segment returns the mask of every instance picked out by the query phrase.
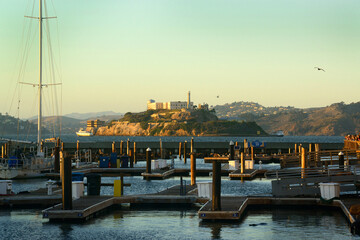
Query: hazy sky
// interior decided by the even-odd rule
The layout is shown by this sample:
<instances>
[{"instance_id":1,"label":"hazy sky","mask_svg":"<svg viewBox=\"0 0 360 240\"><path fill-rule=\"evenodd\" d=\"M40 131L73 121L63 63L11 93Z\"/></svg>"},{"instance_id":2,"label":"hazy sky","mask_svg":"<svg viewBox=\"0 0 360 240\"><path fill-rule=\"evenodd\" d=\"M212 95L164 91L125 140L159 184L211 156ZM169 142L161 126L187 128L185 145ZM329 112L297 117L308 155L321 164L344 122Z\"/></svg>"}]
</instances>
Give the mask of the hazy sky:
<instances>
[{"instance_id":1,"label":"hazy sky","mask_svg":"<svg viewBox=\"0 0 360 240\"><path fill-rule=\"evenodd\" d=\"M47 0L50 14L59 18L50 20L54 54L59 61L56 66L61 73L62 89L63 113L113 110L117 112L145 111L147 99L159 101L186 100L187 91L191 91L192 100L195 104L206 102L213 105L242 101L254 101L266 106L281 106L310 107L323 106L342 101L346 103L359 101L360 79L360 0L154 0ZM33 0L1 1L0 12L0 77L2 85L0 89L0 113L8 112L19 70L19 53L24 25L32 25L31 48L23 81L37 83L37 21L23 17L31 14ZM24 115L35 115L34 98L21 102L20 111ZM26 96L37 92L32 86L22 86L22 94ZM316 71L315 66L323 67L326 72ZM36 1L36 6L34 14L38 14ZM43 90L50 92L50 87Z\"/></svg>"}]
</instances>

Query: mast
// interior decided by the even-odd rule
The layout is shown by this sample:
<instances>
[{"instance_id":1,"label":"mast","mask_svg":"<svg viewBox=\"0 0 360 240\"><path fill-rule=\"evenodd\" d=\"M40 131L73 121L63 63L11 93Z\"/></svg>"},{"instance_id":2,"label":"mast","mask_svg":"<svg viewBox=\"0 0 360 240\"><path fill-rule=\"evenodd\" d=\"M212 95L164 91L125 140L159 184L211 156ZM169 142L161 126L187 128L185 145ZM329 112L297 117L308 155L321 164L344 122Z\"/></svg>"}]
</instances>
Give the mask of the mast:
<instances>
[{"instance_id":1,"label":"mast","mask_svg":"<svg viewBox=\"0 0 360 240\"><path fill-rule=\"evenodd\" d=\"M42 0L39 0L39 83L38 87L39 89L38 108L38 146L37 150L38 156L41 151L41 136L42 116L42 19L43 21L42 14Z\"/></svg>"}]
</instances>

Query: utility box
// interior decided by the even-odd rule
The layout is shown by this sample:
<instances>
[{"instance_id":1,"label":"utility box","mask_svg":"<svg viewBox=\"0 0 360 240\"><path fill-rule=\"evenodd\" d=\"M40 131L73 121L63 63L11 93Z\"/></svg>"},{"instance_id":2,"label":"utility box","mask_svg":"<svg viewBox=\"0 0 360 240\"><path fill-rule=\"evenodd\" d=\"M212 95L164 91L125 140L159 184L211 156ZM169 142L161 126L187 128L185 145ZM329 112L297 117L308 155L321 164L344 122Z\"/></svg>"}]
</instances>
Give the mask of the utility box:
<instances>
[{"instance_id":1,"label":"utility box","mask_svg":"<svg viewBox=\"0 0 360 240\"><path fill-rule=\"evenodd\" d=\"M233 160L229 161L229 170L238 170L239 168L239 160Z\"/></svg>"},{"instance_id":2,"label":"utility box","mask_svg":"<svg viewBox=\"0 0 360 240\"><path fill-rule=\"evenodd\" d=\"M155 170L159 169L159 160L151 160L151 170Z\"/></svg>"},{"instance_id":3,"label":"utility box","mask_svg":"<svg viewBox=\"0 0 360 240\"><path fill-rule=\"evenodd\" d=\"M197 183L198 193L198 197L208 198L211 199L212 197L212 182L199 182Z\"/></svg>"},{"instance_id":4,"label":"utility box","mask_svg":"<svg viewBox=\"0 0 360 240\"><path fill-rule=\"evenodd\" d=\"M73 181L72 184L72 197L73 199L77 199L83 196L84 196L84 182L82 181Z\"/></svg>"},{"instance_id":5,"label":"utility box","mask_svg":"<svg viewBox=\"0 0 360 240\"><path fill-rule=\"evenodd\" d=\"M162 169L167 167L167 163L166 159L158 159L159 164L159 168Z\"/></svg>"},{"instance_id":6,"label":"utility box","mask_svg":"<svg viewBox=\"0 0 360 240\"><path fill-rule=\"evenodd\" d=\"M327 200L335 198L339 198L340 194L340 184L338 183L319 183L320 190L321 196L323 199Z\"/></svg>"},{"instance_id":7,"label":"utility box","mask_svg":"<svg viewBox=\"0 0 360 240\"><path fill-rule=\"evenodd\" d=\"M0 195L8 195L12 194L12 181L10 180L0 180Z\"/></svg>"},{"instance_id":8,"label":"utility box","mask_svg":"<svg viewBox=\"0 0 360 240\"><path fill-rule=\"evenodd\" d=\"M254 169L254 160L245 160L245 169Z\"/></svg>"}]
</instances>

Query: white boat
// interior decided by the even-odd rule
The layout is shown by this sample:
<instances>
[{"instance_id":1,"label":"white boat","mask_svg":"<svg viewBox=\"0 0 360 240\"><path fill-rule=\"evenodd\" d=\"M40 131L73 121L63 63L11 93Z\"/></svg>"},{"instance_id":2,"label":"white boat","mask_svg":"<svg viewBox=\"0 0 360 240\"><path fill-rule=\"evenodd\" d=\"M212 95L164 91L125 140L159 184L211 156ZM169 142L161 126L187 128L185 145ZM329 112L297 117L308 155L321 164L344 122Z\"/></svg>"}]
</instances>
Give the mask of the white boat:
<instances>
[{"instance_id":1,"label":"white boat","mask_svg":"<svg viewBox=\"0 0 360 240\"><path fill-rule=\"evenodd\" d=\"M37 147L36 152L28 153L21 153L21 151L16 151L14 155L9 154L7 158L0 158L0 179L26 178L30 178L42 176L44 171L48 170L53 169L54 165L54 157L47 157L43 151L42 146L42 136L41 132L42 124L42 88L51 85L59 85L59 83L48 84L44 84L42 80L43 70L43 64L42 62L43 56L42 52L43 48L42 40L43 42L43 21L49 18L54 18L52 17L43 17L42 11L43 13L42 1L44 0L39 0L39 17L27 17L30 18L37 19L39 23L39 83L27 83L19 82L23 84L31 85L38 88L38 126Z\"/></svg>"},{"instance_id":2,"label":"white boat","mask_svg":"<svg viewBox=\"0 0 360 240\"><path fill-rule=\"evenodd\" d=\"M281 130L279 130L275 132L271 134L271 135L279 137L283 137L284 136L284 132Z\"/></svg>"},{"instance_id":3,"label":"white boat","mask_svg":"<svg viewBox=\"0 0 360 240\"><path fill-rule=\"evenodd\" d=\"M88 137L93 135L93 132L92 131L88 131L81 129L77 132L76 131L77 136L82 137Z\"/></svg>"}]
</instances>

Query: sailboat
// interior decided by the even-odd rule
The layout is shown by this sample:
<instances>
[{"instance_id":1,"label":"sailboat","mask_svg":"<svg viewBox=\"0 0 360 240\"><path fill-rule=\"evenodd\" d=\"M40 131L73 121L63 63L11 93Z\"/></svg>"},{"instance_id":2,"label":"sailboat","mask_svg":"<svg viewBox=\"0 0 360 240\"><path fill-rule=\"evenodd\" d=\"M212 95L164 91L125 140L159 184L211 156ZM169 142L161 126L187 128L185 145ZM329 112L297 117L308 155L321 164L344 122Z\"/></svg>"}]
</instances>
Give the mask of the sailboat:
<instances>
[{"instance_id":1,"label":"sailboat","mask_svg":"<svg viewBox=\"0 0 360 240\"><path fill-rule=\"evenodd\" d=\"M39 96L38 97L38 111L37 148L36 153L22 153L18 147L15 151L15 154L6 158L1 158L0 165L0 179L28 178L43 176L43 172L50 169L53 169L54 165L54 157L46 157L43 150L42 133L42 87L50 85L60 85L58 84L43 84L43 61L42 63L43 55L43 20L55 17L43 17L43 7L42 1L44 0L39 0L39 17L32 17L24 16L26 17L36 19L39 21L39 80L38 84L29 83L25 83L21 82L23 84L33 85L38 87Z\"/></svg>"}]
</instances>

